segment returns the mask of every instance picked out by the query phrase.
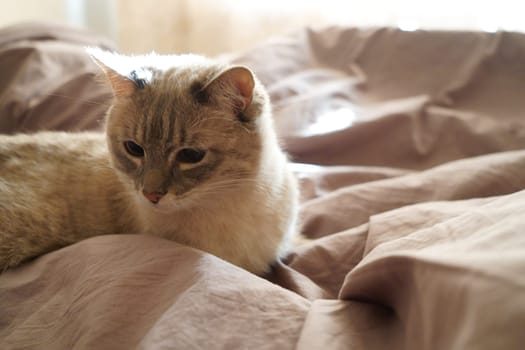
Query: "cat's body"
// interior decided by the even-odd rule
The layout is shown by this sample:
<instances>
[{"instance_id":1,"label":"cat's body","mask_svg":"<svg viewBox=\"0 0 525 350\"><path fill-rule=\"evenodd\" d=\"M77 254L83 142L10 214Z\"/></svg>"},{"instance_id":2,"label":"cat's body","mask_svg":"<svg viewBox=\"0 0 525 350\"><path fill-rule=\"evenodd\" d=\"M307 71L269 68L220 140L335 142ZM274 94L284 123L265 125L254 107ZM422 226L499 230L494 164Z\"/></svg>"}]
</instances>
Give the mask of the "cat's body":
<instances>
[{"instance_id":1,"label":"cat's body","mask_svg":"<svg viewBox=\"0 0 525 350\"><path fill-rule=\"evenodd\" d=\"M225 66L194 56L127 58L95 52L113 88L115 101L107 116L106 133L60 133L46 132L33 135L0 136L0 270L16 265L25 260L91 236L104 234L141 233L156 235L204 250L256 273L266 272L269 266L286 247L287 241L294 229L297 207L297 185L287 165L287 159L280 149L273 129L268 99L263 89L246 68ZM123 60L124 69L103 61ZM150 65L151 58L162 62Z\"/></svg>"}]
</instances>

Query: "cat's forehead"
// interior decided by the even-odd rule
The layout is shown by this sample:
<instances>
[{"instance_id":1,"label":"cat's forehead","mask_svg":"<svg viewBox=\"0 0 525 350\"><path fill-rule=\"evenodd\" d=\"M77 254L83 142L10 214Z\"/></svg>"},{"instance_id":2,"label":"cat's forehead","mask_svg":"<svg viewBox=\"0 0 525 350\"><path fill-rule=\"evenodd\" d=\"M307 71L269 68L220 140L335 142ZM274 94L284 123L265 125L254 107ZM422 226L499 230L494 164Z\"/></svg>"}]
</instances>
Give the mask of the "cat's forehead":
<instances>
[{"instance_id":1,"label":"cat's forehead","mask_svg":"<svg viewBox=\"0 0 525 350\"><path fill-rule=\"evenodd\" d=\"M153 87L169 89L179 89L181 88L186 89L193 85L199 85L204 86L206 83L220 68L216 65L206 64L208 65L194 65L170 67L166 69L159 69L153 66L143 68L151 75L148 82Z\"/></svg>"},{"instance_id":2,"label":"cat's forehead","mask_svg":"<svg viewBox=\"0 0 525 350\"><path fill-rule=\"evenodd\" d=\"M157 78L170 78L176 76L186 76L189 78L199 78L200 76L204 76L211 71L215 70L223 66L221 63L215 60L211 60L202 56L191 54L185 54L181 55L156 55L132 57L132 61L127 69L129 71L140 69L153 72Z\"/></svg>"},{"instance_id":3,"label":"cat's forehead","mask_svg":"<svg viewBox=\"0 0 525 350\"><path fill-rule=\"evenodd\" d=\"M138 66L131 72L137 72L136 76L138 80L136 82L137 86L144 86L149 85L151 94L181 93L186 94L197 88L205 86L208 81L219 72L224 69L224 65L211 61L205 59L199 56L196 61L191 61L194 55L180 56L176 56L178 59L176 63L172 62L166 62L164 58L158 65L149 61L147 65Z\"/></svg>"},{"instance_id":4,"label":"cat's forehead","mask_svg":"<svg viewBox=\"0 0 525 350\"><path fill-rule=\"evenodd\" d=\"M179 84L175 84L170 88L175 88L184 83L188 83L194 81L204 80L225 65L218 61L209 59L203 56L192 54L168 55L160 55L153 53L145 55L134 55L130 56L122 55L100 50L89 50L98 62L102 62L104 66L109 68L122 77L135 81L137 87L141 88L149 84L158 86L162 86L164 82L175 79L178 79Z\"/></svg>"},{"instance_id":5,"label":"cat's forehead","mask_svg":"<svg viewBox=\"0 0 525 350\"><path fill-rule=\"evenodd\" d=\"M196 89L202 88L208 79L221 69L215 62L191 55L175 56L178 60L177 62L167 61L168 57L156 62L148 61L146 65L141 65L141 60L137 61L136 70L145 71L151 74L148 79L141 88L137 83L137 88L131 100L134 107L134 126L140 133L139 139L145 142L151 142L157 144L171 143L174 138L190 138L199 136L199 138L209 138L217 132L207 124L222 124L217 129L224 129L224 118L206 118L210 110L204 110L202 105L194 94ZM204 131L199 127L208 119L212 122L205 122L208 126ZM210 113L220 113L215 110ZM195 61L194 56L199 58Z\"/></svg>"},{"instance_id":6,"label":"cat's forehead","mask_svg":"<svg viewBox=\"0 0 525 350\"><path fill-rule=\"evenodd\" d=\"M145 55L136 55L128 56L100 50L90 50L90 52L96 56L98 60L102 61L104 64L123 76L128 76L130 72L138 69L143 68L159 71L167 71L176 68L183 70L192 68L193 67L206 67L212 65L213 61L203 56L192 54L168 55L160 55L153 53Z\"/></svg>"}]
</instances>

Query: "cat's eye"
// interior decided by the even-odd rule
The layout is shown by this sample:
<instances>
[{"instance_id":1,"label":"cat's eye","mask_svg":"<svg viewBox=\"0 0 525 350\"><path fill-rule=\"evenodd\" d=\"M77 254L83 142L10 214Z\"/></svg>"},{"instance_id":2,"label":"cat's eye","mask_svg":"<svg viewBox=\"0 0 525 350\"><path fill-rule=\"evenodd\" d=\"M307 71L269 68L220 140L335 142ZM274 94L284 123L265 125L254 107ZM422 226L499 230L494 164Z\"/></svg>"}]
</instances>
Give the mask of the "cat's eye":
<instances>
[{"instance_id":1,"label":"cat's eye","mask_svg":"<svg viewBox=\"0 0 525 350\"><path fill-rule=\"evenodd\" d=\"M139 145L133 141L132 141L129 140L124 142L124 146L126 150L131 156L138 157L143 157L144 155L144 149Z\"/></svg>"},{"instance_id":2,"label":"cat's eye","mask_svg":"<svg viewBox=\"0 0 525 350\"><path fill-rule=\"evenodd\" d=\"M192 148L185 148L181 150L180 150L177 155L177 160L182 163L187 163L194 164L200 162L204 157L206 153L206 151L200 149Z\"/></svg>"}]
</instances>

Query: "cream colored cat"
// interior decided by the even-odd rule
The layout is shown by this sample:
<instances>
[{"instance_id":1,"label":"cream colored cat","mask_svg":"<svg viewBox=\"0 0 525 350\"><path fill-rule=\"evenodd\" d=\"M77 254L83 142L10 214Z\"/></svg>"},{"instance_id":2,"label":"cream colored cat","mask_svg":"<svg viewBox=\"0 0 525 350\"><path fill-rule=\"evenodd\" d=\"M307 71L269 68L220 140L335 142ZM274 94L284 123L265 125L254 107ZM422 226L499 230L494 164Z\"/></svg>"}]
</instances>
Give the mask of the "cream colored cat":
<instances>
[{"instance_id":1,"label":"cream colored cat","mask_svg":"<svg viewBox=\"0 0 525 350\"><path fill-rule=\"evenodd\" d=\"M204 250L255 273L264 273L276 258L286 250L287 243L295 228L298 196L297 184L288 167L286 157L280 149L272 124L269 100L263 87L246 67L225 65L194 55L166 56L155 55L127 57L91 49L91 54L102 68L114 91L114 102L107 115L105 133L69 133L45 132L32 135L0 136L0 270L16 266L25 260L95 235L122 233L144 233L163 237Z\"/></svg>"}]
</instances>

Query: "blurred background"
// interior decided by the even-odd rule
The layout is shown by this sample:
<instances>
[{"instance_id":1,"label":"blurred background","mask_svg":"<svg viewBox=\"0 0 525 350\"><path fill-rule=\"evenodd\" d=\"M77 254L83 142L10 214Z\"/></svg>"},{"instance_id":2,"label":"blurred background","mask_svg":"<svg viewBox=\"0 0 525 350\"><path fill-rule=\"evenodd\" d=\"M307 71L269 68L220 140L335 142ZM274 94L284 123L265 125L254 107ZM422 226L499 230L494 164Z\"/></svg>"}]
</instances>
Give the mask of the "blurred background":
<instances>
[{"instance_id":1,"label":"blurred background","mask_svg":"<svg viewBox=\"0 0 525 350\"><path fill-rule=\"evenodd\" d=\"M405 30L432 29L479 30L493 32L498 30L525 31L525 2L521 0L478 1L470 0L291 0L149 0L0 0L0 26L32 21L44 21L65 24L88 29L113 40L123 53L141 53L153 51L161 53L172 53L191 52L210 55L247 49L274 35L293 31L305 26L320 26L336 24L355 26L394 26Z\"/></svg>"}]
</instances>

